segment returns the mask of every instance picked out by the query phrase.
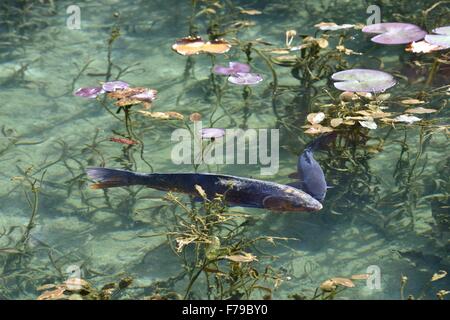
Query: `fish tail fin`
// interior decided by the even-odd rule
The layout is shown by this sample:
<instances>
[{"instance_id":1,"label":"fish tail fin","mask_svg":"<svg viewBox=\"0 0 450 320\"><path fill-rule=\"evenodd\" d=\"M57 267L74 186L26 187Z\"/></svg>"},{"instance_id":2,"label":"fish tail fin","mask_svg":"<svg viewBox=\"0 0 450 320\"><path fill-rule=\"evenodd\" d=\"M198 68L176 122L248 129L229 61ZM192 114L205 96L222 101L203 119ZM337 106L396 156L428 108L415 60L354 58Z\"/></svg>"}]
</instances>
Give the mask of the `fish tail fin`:
<instances>
[{"instance_id":1,"label":"fish tail fin","mask_svg":"<svg viewBox=\"0 0 450 320\"><path fill-rule=\"evenodd\" d=\"M125 170L104 168L100 167L94 167L86 169L87 174L90 179L96 180L96 183L92 184L90 188L97 189L102 189L114 187L120 187L134 185L145 184L145 178L149 178L144 175Z\"/></svg>"},{"instance_id":2,"label":"fish tail fin","mask_svg":"<svg viewBox=\"0 0 450 320\"><path fill-rule=\"evenodd\" d=\"M337 133L335 132L331 132L329 133L323 134L318 137L312 141L307 145L305 149L312 151L315 151L323 148L337 137Z\"/></svg>"}]
</instances>

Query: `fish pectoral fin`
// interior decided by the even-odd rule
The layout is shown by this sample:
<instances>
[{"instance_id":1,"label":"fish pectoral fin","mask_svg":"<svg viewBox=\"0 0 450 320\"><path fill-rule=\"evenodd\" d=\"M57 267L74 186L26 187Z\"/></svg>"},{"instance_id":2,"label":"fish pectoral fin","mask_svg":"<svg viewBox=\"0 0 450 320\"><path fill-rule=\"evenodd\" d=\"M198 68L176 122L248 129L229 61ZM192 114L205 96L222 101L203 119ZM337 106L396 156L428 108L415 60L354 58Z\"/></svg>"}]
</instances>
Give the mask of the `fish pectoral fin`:
<instances>
[{"instance_id":1,"label":"fish pectoral fin","mask_svg":"<svg viewBox=\"0 0 450 320\"><path fill-rule=\"evenodd\" d=\"M263 204L264 208L271 210L278 211L282 211L288 209L288 204L285 198L272 196L268 196L263 199Z\"/></svg>"}]
</instances>

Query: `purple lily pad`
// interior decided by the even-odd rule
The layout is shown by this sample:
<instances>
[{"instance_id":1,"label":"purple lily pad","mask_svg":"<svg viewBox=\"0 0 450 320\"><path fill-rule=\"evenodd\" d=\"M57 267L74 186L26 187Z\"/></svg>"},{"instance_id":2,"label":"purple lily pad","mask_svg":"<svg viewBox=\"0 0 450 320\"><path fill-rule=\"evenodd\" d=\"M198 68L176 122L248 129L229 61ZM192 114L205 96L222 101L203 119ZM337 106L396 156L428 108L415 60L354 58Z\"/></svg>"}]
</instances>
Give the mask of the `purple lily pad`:
<instances>
[{"instance_id":1,"label":"purple lily pad","mask_svg":"<svg viewBox=\"0 0 450 320\"><path fill-rule=\"evenodd\" d=\"M225 135L225 131L224 129L216 128L205 128L201 130L201 137L204 139L213 139L222 137Z\"/></svg>"},{"instance_id":2,"label":"purple lily pad","mask_svg":"<svg viewBox=\"0 0 450 320\"><path fill-rule=\"evenodd\" d=\"M423 39L427 33L416 25L408 23L379 23L366 26L361 30L366 33L370 33L379 34L371 39L375 43L391 45L400 44L406 44Z\"/></svg>"},{"instance_id":3,"label":"purple lily pad","mask_svg":"<svg viewBox=\"0 0 450 320\"><path fill-rule=\"evenodd\" d=\"M103 90L107 92L113 92L117 90L121 90L125 89L129 87L129 84L125 82L121 81L111 81L109 82L105 82L102 86Z\"/></svg>"},{"instance_id":4,"label":"purple lily pad","mask_svg":"<svg viewBox=\"0 0 450 320\"><path fill-rule=\"evenodd\" d=\"M425 37L425 41L431 44L439 46L443 48L444 49L450 48L450 26L444 26L446 27L442 27L434 29L433 32L437 34L433 35L426 35Z\"/></svg>"},{"instance_id":5,"label":"purple lily pad","mask_svg":"<svg viewBox=\"0 0 450 320\"><path fill-rule=\"evenodd\" d=\"M83 88L79 88L79 89L75 91L74 95L77 96L91 99L95 99L98 95L103 94L105 91L101 88L103 87L85 87Z\"/></svg>"},{"instance_id":6,"label":"purple lily pad","mask_svg":"<svg viewBox=\"0 0 450 320\"><path fill-rule=\"evenodd\" d=\"M348 70L342 71L333 74L332 77L333 80L340 81L333 84L338 89L343 91L358 92L382 92L396 84L394 77L388 73L381 71L377 70L365 69L352 69Z\"/></svg>"},{"instance_id":7,"label":"purple lily pad","mask_svg":"<svg viewBox=\"0 0 450 320\"><path fill-rule=\"evenodd\" d=\"M232 75L228 77L228 81L231 83L238 85L255 85L262 81L263 79L261 75L254 73L242 73L238 72L238 73Z\"/></svg>"},{"instance_id":8,"label":"purple lily pad","mask_svg":"<svg viewBox=\"0 0 450 320\"><path fill-rule=\"evenodd\" d=\"M228 75L226 76L232 75L238 73L249 73L250 71L250 66L247 64L236 62L229 62L229 67L226 67L218 65L214 66L213 71L215 73L221 75Z\"/></svg>"}]
</instances>

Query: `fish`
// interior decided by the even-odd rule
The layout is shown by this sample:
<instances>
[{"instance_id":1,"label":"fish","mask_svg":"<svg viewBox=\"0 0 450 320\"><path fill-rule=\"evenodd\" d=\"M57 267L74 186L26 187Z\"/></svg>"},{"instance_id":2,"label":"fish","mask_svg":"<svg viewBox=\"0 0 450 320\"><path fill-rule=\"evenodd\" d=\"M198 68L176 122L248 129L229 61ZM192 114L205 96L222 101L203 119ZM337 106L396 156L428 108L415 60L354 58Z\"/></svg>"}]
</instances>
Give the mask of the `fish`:
<instances>
[{"instance_id":1,"label":"fish","mask_svg":"<svg viewBox=\"0 0 450 320\"><path fill-rule=\"evenodd\" d=\"M315 199L322 203L325 198L328 187L326 182L324 173L319 163L314 158L314 152L318 150L336 138L336 133L332 132L332 133L322 135L317 138L307 145L303 152L299 157L297 165L297 170L299 182L288 184L294 187L297 187L310 195Z\"/></svg>"},{"instance_id":2,"label":"fish","mask_svg":"<svg viewBox=\"0 0 450 320\"><path fill-rule=\"evenodd\" d=\"M229 175L206 173L140 173L124 170L99 167L86 168L87 176L97 182L90 186L94 189L103 189L115 187L122 187L136 185L141 185L162 191L177 192L197 197L200 196L195 186L200 186L205 192L208 199L212 199L218 194L223 195L225 203L231 206L237 206L266 209L277 212L285 212L318 211L322 209L322 204L307 193L294 187L273 182Z\"/></svg>"}]
</instances>

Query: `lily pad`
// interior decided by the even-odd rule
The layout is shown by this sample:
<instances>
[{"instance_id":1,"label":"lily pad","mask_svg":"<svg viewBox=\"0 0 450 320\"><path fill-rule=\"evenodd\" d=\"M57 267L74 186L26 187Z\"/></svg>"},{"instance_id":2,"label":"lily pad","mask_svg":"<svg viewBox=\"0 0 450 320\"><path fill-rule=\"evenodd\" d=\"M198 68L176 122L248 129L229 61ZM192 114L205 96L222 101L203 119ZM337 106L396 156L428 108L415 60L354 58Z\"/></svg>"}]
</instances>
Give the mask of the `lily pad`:
<instances>
[{"instance_id":1,"label":"lily pad","mask_svg":"<svg viewBox=\"0 0 450 320\"><path fill-rule=\"evenodd\" d=\"M444 26L446 27L442 27L434 29L433 32L436 35L426 35L425 37L425 41L433 45L439 46L443 48L444 49L450 48L450 26Z\"/></svg>"},{"instance_id":2,"label":"lily pad","mask_svg":"<svg viewBox=\"0 0 450 320\"><path fill-rule=\"evenodd\" d=\"M370 40L376 43L391 45L402 44L406 44L423 39L426 35L428 33L416 25L408 23L379 23L366 26L361 30L366 33L380 34Z\"/></svg>"},{"instance_id":3,"label":"lily pad","mask_svg":"<svg viewBox=\"0 0 450 320\"><path fill-rule=\"evenodd\" d=\"M352 69L348 70L342 71L333 74L332 77L333 80L340 81L333 84L338 89L343 91L354 92L382 92L396 84L393 76L388 73L381 71L369 69Z\"/></svg>"}]
</instances>

